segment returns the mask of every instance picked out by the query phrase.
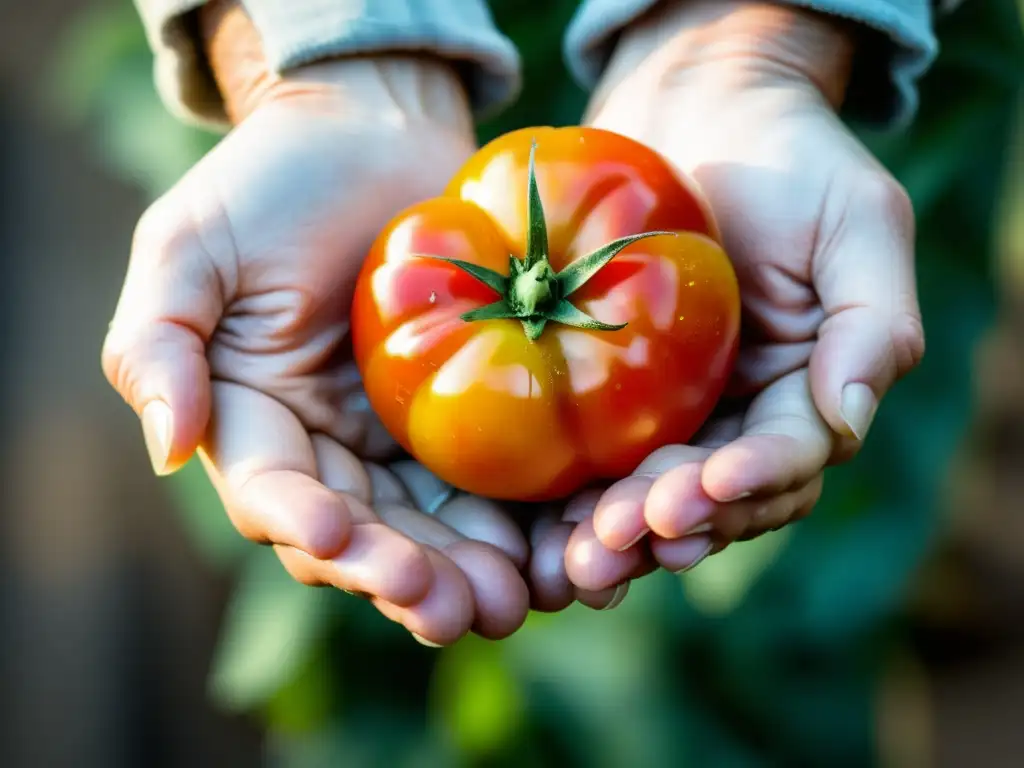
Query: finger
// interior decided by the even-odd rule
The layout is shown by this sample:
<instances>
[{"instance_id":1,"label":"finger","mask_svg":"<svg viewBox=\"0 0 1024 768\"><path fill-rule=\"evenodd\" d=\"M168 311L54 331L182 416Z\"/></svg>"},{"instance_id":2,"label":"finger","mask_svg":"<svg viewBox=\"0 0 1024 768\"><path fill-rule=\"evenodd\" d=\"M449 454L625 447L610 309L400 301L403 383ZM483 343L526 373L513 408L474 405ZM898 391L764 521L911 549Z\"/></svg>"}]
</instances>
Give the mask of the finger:
<instances>
[{"instance_id":1,"label":"finger","mask_svg":"<svg viewBox=\"0 0 1024 768\"><path fill-rule=\"evenodd\" d=\"M719 552L723 548L724 544L716 544L714 539L706 535L694 535L676 539L664 539L656 536L652 537L650 544L652 555L657 562L665 569L674 573L682 573L693 569L714 552L717 546Z\"/></svg>"},{"instance_id":2,"label":"finger","mask_svg":"<svg viewBox=\"0 0 1024 768\"><path fill-rule=\"evenodd\" d=\"M527 570L531 599L531 608L543 612L555 612L563 610L575 600L575 591L566 573L565 560L566 548L575 524L560 521L553 515L536 521L531 531L531 547L532 553Z\"/></svg>"},{"instance_id":3,"label":"finger","mask_svg":"<svg viewBox=\"0 0 1024 768\"><path fill-rule=\"evenodd\" d=\"M513 519L502 510L499 505L489 500L467 495L455 496L437 511L435 517L467 538L491 544L503 552L519 570L525 568L529 558L529 545L522 531Z\"/></svg>"},{"instance_id":4,"label":"finger","mask_svg":"<svg viewBox=\"0 0 1024 768\"><path fill-rule=\"evenodd\" d=\"M806 368L786 376L765 389L752 403L744 420L742 436L713 453L704 464L701 480L704 491L714 500L726 502L758 495L773 495L807 483L821 471L828 461L833 445L833 434L818 412L810 393Z\"/></svg>"},{"instance_id":5,"label":"finger","mask_svg":"<svg viewBox=\"0 0 1024 768\"><path fill-rule=\"evenodd\" d=\"M507 553L518 567L524 567L528 556L528 548L524 535L513 519L501 509L499 505L487 499L457 493L451 485L442 481L415 460L391 463L390 469L401 481L417 508L441 521L467 538L490 543Z\"/></svg>"},{"instance_id":6,"label":"finger","mask_svg":"<svg viewBox=\"0 0 1024 768\"><path fill-rule=\"evenodd\" d=\"M602 497L608 489L604 488L590 488L580 492L567 502L560 518L565 522L578 523L593 517L596 508Z\"/></svg>"},{"instance_id":7,"label":"finger","mask_svg":"<svg viewBox=\"0 0 1024 768\"><path fill-rule=\"evenodd\" d=\"M409 506L397 504L386 504L376 506L376 512L386 524L417 542L442 550L455 542L464 540L463 536L441 522Z\"/></svg>"},{"instance_id":8,"label":"finger","mask_svg":"<svg viewBox=\"0 0 1024 768\"><path fill-rule=\"evenodd\" d=\"M390 463L388 469L402 484L413 501L417 509L428 515L433 515L439 507L451 498L454 494L454 487L438 478L417 461L408 460Z\"/></svg>"},{"instance_id":9,"label":"finger","mask_svg":"<svg viewBox=\"0 0 1024 768\"><path fill-rule=\"evenodd\" d=\"M645 556L644 550L637 545L621 551L607 548L598 537L594 528L594 518L588 518L577 524L567 542L564 556L566 574L573 585L582 590L597 591L606 590L626 581L640 568Z\"/></svg>"},{"instance_id":10,"label":"finger","mask_svg":"<svg viewBox=\"0 0 1024 768\"><path fill-rule=\"evenodd\" d=\"M816 342L772 343L753 346L745 346L738 357L735 369L728 388L728 393L733 396L745 396L757 393L773 382L784 376L807 366Z\"/></svg>"},{"instance_id":11,"label":"finger","mask_svg":"<svg viewBox=\"0 0 1024 768\"><path fill-rule=\"evenodd\" d=\"M646 525L653 534L664 539L675 539L705 533L711 528L710 521L722 506L708 496L701 485L702 463L692 462L674 467L663 474L653 483L643 504L643 514Z\"/></svg>"},{"instance_id":12,"label":"finger","mask_svg":"<svg viewBox=\"0 0 1024 768\"><path fill-rule=\"evenodd\" d=\"M352 592L368 594L392 605L395 610L420 604L434 587L436 574L428 555L421 547L393 529L380 523L368 523L355 526L348 546L336 557L329 559L317 559L296 548L284 546L275 547L279 557L289 573L301 583L329 585Z\"/></svg>"},{"instance_id":13,"label":"finger","mask_svg":"<svg viewBox=\"0 0 1024 768\"><path fill-rule=\"evenodd\" d=\"M172 194L149 209L137 226L124 286L103 347L102 366L107 379L140 417L154 472L163 475L177 470L192 456L206 428L210 410L210 377L205 348L223 313L224 284L195 227L188 210L175 202L181 198Z\"/></svg>"},{"instance_id":14,"label":"finger","mask_svg":"<svg viewBox=\"0 0 1024 768\"><path fill-rule=\"evenodd\" d=\"M701 462L713 453L708 447L672 444L658 449L645 458L633 473L637 475L646 475L656 477L679 465L684 464Z\"/></svg>"},{"instance_id":15,"label":"finger","mask_svg":"<svg viewBox=\"0 0 1024 768\"><path fill-rule=\"evenodd\" d=\"M621 604L629 592L629 583L625 582L607 589L596 591L580 589L575 589L575 596L577 601L586 606L595 610L613 610Z\"/></svg>"},{"instance_id":16,"label":"finger","mask_svg":"<svg viewBox=\"0 0 1024 768\"><path fill-rule=\"evenodd\" d=\"M643 513L643 505L648 493L655 480L652 476L638 475L625 478L615 483L597 501L592 518L587 524L595 541L612 551L627 551L649 531ZM570 579L578 584L574 578L570 575Z\"/></svg>"},{"instance_id":17,"label":"finger","mask_svg":"<svg viewBox=\"0 0 1024 768\"><path fill-rule=\"evenodd\" d=\"M600 498L593 513L593 527L598 540L609 550L626 550L642 538L650 529L644 513L646 499L657 478L669 468L682 464L691 463L699 467L699 463L711 453L708 449L687 446L673 445L659 449L642 462L633 475L613 484Z\"/></svg>"},{"instance_id":18,"label":"finger","mask_svg":"<svg viewBox=\"0 0 1024 768\"><path fill-rule=\"evenodd\" d=\"M748 406L744 404L741 412L729 414L725 416L715 416L704 424L692 440L693 445L708 449L713 449L721 447L739 437L742 431L743 418ZM711 455L709 450L707 455Z\"/></svg>"},{"instance_id":19,"label":"finger","mask_svg":"<svg viewBox=\"0 0 1024 768\"><path fill-rule=\"evenodd\" d=\"M365 458L382 460L394 455L398 447L370 405L356 364L350 360L336 367L333 385L338 403L333 423L328 430L333 438ZM344 348L339 351L340 355L351 356L351 348Z\"/></svg>"},{"instance_id":20,"label":"finger","mask_svg":"<svg viewBox=\"0 0 1024 768\"><path fill-rule=\"evenodd\" d=\"M673 468L660 477L652 488L645 503L645 518L654 536L664 539L676 540L689 537L710 536L720 540L731 541L743 535L755 513L769 501L764 497L754 497L728 502L717 501L708 495L702 485L703 466L692 463Z\"/></svg>"},{"instance_id":21,"label":"finger","mask_svg":"<svg viewBox=\"0 0 1024 768\"><path fill-rule=\"evenodd\" d=\"M486 637L503 637L515 631L523 622L529 607L529 597L525 583L513 564L500 551L488 544L468 541L460 534L438 520L408 507L392 505L378 508L378 513L385 523L416 541L442 553L460 567L472 592L475 614L472 625L474 630Z\"/></svg>"},{"instance_id":22,"label":"finger","mask_svg":"<svg viewBox=\"0 0 1024 768\"><path fill-rule=\"evenodd\" d=\"M415 503L404 486L398 478L388 470L381 466L370 462L365 462L364 467L370 480L371 494L371 502L374 507L381 505L396 505L415 506Z\"/></svg>"},{"instance_id":23,"label":"finger","mask_svg":"<svg viewBox=\"0 0 1024 768\"><path fill-rule=\"evenodd\" d=\"M870 174L851 190L846 206L823 251L815 255L813 282L826 314L810 363L811 384L815 402L825 419L837 433L863 440L870 426L880 399L896 380L918 365L925 349L914 267L914 216L910 200L897 182L887 175Z\"/></svg>"},{"instance_id":24,"label":"finger","mask_svg":"<svg viewBox=\"0 0 1024 768\"><path fill-rule=\"evenodd\" d=\"M424 644L442 646L454 643L468 632L473 623L476 612L472 590L466 576L458 566L442 553L427 546L426 553L434 572L434 582L426 597L415 605L403 607L375 598L370 598L381 613L404 626Z\"/></svg>"},{"instance_id":25,"label":"finger","mask_svg":"<svg viewBox=\"0 0 1024 768\"><path fill-rule=\"evenodd\" d=\"M372 502L372 489L370 477L364 465L353 453L325 435L316 433L310 437L316 460L317 470L320 481L327 487L334 491L346 494L366 504ZM356 522L367 522L371 520L360 520Z\"/></svg>"},{"instance_id":26,"label":"finger","mask_svg":"<svg viewBox=\"0 0 1024 768\"><path fill-rule=\"evenodd\" d=\"M291 412L277 401L243 386L221 382L212 387L214 413L200 447L200 457L236 528L249 539L260 542L290 545L323 560L335 556L348 544L352 531L350 503L358 504L357 500L334 493L316 480L316 457L307 433Z\"/></svg>"},{"instance_id":27,"label":"finger","mask_svg":"<svg viewBox=\"0 0 1024 768\"><path fill-rule=\"evenodd\" d=\"M749 521L745 531L735 540L748 540L777 529L809 514L820 498L823 486L823 475L819 475L809 483L793 491L776 496L756 504L749 515Z\"/></svg>"},{"instance_id":28,"label":"finger","mask_svg":"<svg viewBox=\"0 0 1024 768\"><path fill-rule=\"evenodd\" d=\"M317 587L336 586L347 591L355 591L346 583L342 583L337 574L331 572L327 561L319 560L295 548L282 545L274 545L275 552L285 569L294 580L306 586ZM331 579L337 579L336 583Z\"/></svg>"},{"instance_id":29,"label":"finger","mask_svg":"<svg viewBox=\"0 0 1024 768\"><path fill-rule=\"evenodd\" d=\"M472 628L474 632L490 639L500 639L510 635L522 626L528 613L530 605L530 595L523 577L505 554L491 545L478 541L459 541L446 548L445 553L464 573L471 587L477 611Z\"/></svg>"},{"instance_id":30,"label":"finger","mask_svg":"<svg viewBox=\"0 0 1024 768\"><path fill-rule=\"evenodd\" d=\"M662 566L678 572L694 566L714 551L719 551L725 543L753 538L769 530L775 530L809 511L820 496L823 481L820 474L805 485L794 490L768 497L753 497L727 503L716 502L705 495L694 465L688 465L671 471L658 480L658 486L649 497L647 514L651 525L650 547L653 556ZM695 506L703 510L698 514L691 514ZM717 548L713 550L709 545L712 541Z\"/></svg>"}]
</instances>

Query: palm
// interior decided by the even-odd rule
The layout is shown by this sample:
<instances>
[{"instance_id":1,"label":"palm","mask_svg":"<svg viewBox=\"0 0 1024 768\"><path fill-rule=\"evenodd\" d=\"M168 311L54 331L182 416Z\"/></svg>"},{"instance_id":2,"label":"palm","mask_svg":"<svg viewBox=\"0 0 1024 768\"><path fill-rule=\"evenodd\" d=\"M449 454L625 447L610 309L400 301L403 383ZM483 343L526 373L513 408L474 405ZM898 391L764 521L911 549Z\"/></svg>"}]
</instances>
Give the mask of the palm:
<instances>
[{"instance_id":1,"label":"palm","mask_svg":"<svg viewBox=\"0 0 1024 768\"><path fill-rule=\"evenodd\" d=\"M644 535L654 560L676 571L735 540L757 535L810 512L820 493L823 469L837 441L822 415L835 425L837 409L819 408L814 398L848 367L835 364L836 345L820 343L832 326L854 323L849 307L837 301L833 247L845 237L858 212L851 202L878 167L809 86L766 90L681 87L643 101L644 86L628 82L614 89L593 115L593 123L646 142L699 181L715 212L740 282L744 314L744 330L736 370L726 401L690 445L669 446L653 454L635 473L602 496L591 494L567 552L568 570L575 583L594 588L616 583L651 569L644 547L630 545ZM852 441L839 439L840 454L850 451Z\"/></svg>"},{"instance_id":2,"label":"palm","mask_svg":"<svg viewBox=\"0 0 1024 768\"><path fill-rule=\"evenodd\" d=\"M224 314L207 350L213 379L237 383L285 405L305 431L324 434L368 457L386 455L391 443L375 423L360 394L358 377L345 347L351 291L366 248L380 228L398 209L433 193L463 158L465 149L439 135L427 157L404 131L395 129L390 136L379 124L367 124L361 133L327 115L314 120L300 111L272 104L256 113L192 172L200 180L217 180L210 206L220 212L211 240L226 243L218 272L224 281ZM371 154L395 165L391 167L360 165Z\"/></svg>"},{"instance_id":3,"label":"palm","mask_svg":"<svg viewBox=\"0 0 1024 768\"><path fill-rule=\"evenodd\" d=\"M505 636L521 624L528 608L527 588L517 568L526 564L527 545L520 529L487 500L457 497L415 463L403 460L367 405L348 346L350 295L364 254L374 236L400 208L436 193L473 148L460 137L401 122L393 127L379 117L365 125L281 101L260 108L190 172L145 218L140 226L133 262L104 357L109 376L120 385L139 344L120 344L119 327L158 329L193 353L171 364L150 360L148 368L168 371L176 430L184 447L194 433L205 465L235 525L249 538L274 544L286 568L304 583L333 585L369 596L383 613L433 642L449 643L471 628L487 636ZM162 275L172 259L148 260L149 253L173 253L176 275ZM167 284L193 293L179 302ZM149 307L136 297L155 295L160 299ZM395 461L388 471L372 461Z\"/></svg>"}]
</instances>

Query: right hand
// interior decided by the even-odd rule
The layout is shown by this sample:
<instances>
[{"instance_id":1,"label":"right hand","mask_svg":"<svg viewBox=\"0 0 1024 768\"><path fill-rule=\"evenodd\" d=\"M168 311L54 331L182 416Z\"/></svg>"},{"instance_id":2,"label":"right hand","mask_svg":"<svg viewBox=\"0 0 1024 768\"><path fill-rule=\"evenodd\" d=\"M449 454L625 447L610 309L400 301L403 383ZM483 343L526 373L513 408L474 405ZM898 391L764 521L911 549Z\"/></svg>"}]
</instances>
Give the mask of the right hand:
<instances>
[{"instance_id":1,"label":"right hand","mask_svg":"<svg viewBox=\"0 0 1024 768\"><path fill-rule=\"evenodd\" d=\"M197 451L236 528L249 539L273 545L287 570L302 583L331 585L368 596L381 612L429 644L449 644L471 629L490 638L508 635L524 622L530 600L520 569L529 557L525 536L501 509L487 500L453 496L419 465L404 461L392 472L375 462L393 457L394 445L368 407L348 346L348 313L356 276L374 236L399 209L440 192L448 179L475 149L472 122L461 86L447 65L415 58L374 58L316 64L284 77L218 77L237 127L142 217L136 233L125 283L103 350L103 368L110 382L140 417L156 472L167 475ZM224 83L255 84L235 92Z\"/></svg>"}]
</instances>

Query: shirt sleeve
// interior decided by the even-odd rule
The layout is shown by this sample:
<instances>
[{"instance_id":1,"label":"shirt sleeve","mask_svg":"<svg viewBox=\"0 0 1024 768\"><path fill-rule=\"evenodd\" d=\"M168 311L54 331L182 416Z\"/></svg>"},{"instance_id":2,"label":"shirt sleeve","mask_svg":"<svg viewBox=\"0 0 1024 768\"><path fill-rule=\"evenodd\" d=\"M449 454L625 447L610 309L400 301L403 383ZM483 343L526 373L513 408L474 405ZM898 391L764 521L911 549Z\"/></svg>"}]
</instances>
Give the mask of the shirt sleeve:
<instances>
[{"instance_id":1,"label":"shirt sleeve","mask_svg":"<svg viewBox=\"0 0 1024 768\"><path fill-rule=\"evenodd\" d=\"M854 21L875 33L866 37L856 55L844 111L850 118L881 127L897 127L911 120L917 108L917 82L932 64L937 54L938 46L933 29L933 14L950 12L964 0L775 0L783 4L802 7ZM627 26L654 6L659 0L583 0L567 31L564 48L567 65L577 82L587 88L592 88L609 60L618 34Z\"/></svg>"},{"instance_id":2,"label":"shirt sleeve","mask_svg":"<svg viewBox=\"0 0 1024 768\"><path fill-rule=\"evenodd\" d=\"M475 112L486 116L513 100L521 87L520 56L511 41L496 29L485 0L297 0L243 0L243 4L261 38L270 68L278 72L328 57L404 51L432 53L457 63ZM187 121L219 127L228 125L223 103L201 48L196 11L206 0L135 0L154 58L154 78L162 100L173 113Z\"/></svg>"}]
</instances>

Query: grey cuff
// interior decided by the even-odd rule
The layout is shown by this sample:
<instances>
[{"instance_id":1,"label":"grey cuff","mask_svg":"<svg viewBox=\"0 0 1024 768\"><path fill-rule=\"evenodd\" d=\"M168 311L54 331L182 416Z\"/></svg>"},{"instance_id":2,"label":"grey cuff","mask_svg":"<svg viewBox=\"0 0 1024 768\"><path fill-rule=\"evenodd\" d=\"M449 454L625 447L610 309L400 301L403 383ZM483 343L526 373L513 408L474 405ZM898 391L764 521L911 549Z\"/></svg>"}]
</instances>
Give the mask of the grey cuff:
<instances>
[{"instance_id":1,"label":"grey cuff","mask_svg":"<svg viewBox=\"0 0 1024 768\"><path fill-rule=\"evenodd\" d=\"M497 30L484 0L242 0L261 38L270 69L279 72L328 57L394 52L426 52L449 60L458 65L475 113L487 116L517 97L521 84L520 56L511 41ZM148 38L156 56L155 73L158 90L171 112L194 122L223 125L228 121L200 47L193 10L206 0L135 0L147 29Z\"/></svg>"},{"instance_id":2,"label":"grey cuff","mask_svg":"<svg viewBox=\"0 0 1024 768\"><path fill-rule=\"evenodd\" d=\"M154 82L161 99L170 112L184 121L216 128L228 126L228 121L220 94L205 59L199 39L197 20L194 10L204 4L207 0L134 0L142 21L150 47L154 54Z\"/></svg>"},{"instance_id":3,"label":"grey cuff","mask_svg":"<svg viewBox=\"0 0 1024 768\"><path fill-rule=\"evenodd\" d=\"M938 46L932 27L932 0L774 0L782 4L798 6L851 20L877 33L863 44L856 55L844 113L852 119L876 126L894 127L903 125L912 119L918 104L917 81L932 64L937 54ZM566 62L575 79L585 88L593 87L611 56L618 34L628 25L656 5L659 0L583 0L566 34L564 48ZM945 0L944 5L950 7L958 5L956 1Z\"/></svg>"}]
</instances>

